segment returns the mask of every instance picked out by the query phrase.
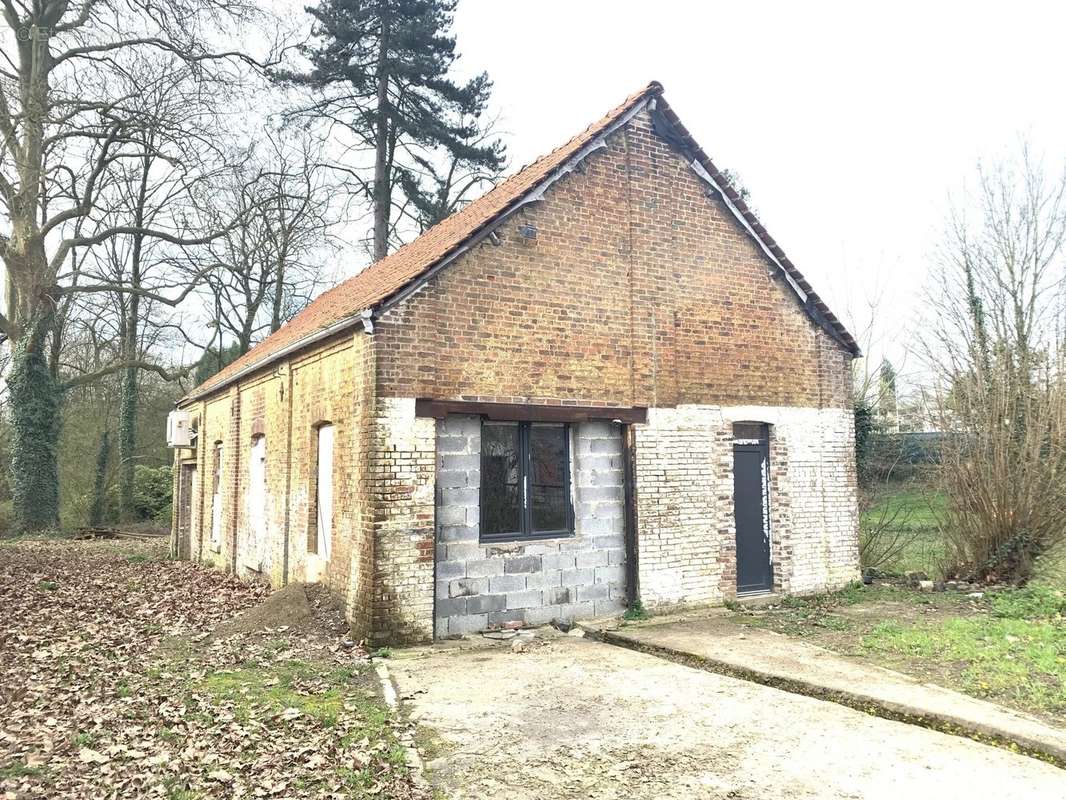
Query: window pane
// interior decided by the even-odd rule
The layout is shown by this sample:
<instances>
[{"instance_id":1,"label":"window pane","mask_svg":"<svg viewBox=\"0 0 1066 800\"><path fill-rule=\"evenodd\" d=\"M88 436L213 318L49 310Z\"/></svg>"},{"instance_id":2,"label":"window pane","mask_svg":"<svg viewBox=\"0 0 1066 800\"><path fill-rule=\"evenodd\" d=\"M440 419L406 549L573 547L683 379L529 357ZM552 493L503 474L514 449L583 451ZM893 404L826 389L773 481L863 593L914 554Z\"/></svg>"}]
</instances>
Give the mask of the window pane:
<instances>
[{"instance_id":1,"label":"window pane","mask_svg":"<svg viewBox=\"0 0 1066 800\"><path fill-rule=\"evenodd\" d=\"M562 425L553 426L533 424L530 430L532 526L534 532L558 531L567 529L567 509L568 505L566 427Z\"/></svg>"},{"instance_id":2,"label":"window pane","mask_svg":"<svg viewBox=\"0 0 1066 800\"><path fill-rule=\"evenodd\" d=\"M484 424L482 430L481 482L481 535L488 535L521 532L521 507L519 426L515 424Z\"/></svg>"}]
</instances>

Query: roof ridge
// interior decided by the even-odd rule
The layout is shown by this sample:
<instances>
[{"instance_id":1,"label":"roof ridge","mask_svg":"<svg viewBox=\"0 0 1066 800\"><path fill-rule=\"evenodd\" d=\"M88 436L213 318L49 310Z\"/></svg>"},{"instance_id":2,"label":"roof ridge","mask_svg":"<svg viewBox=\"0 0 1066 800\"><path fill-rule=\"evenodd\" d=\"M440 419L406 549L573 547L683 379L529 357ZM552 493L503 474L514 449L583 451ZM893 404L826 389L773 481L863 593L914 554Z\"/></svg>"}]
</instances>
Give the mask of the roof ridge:
<instances>
[{"instance_id":1,"label":"roof ridge","mask_svg":"<svg viewBox=\"0 0 1066 800\"><path fill-rule=\"evenodd\" d=\"M561 145L535 159L462 208L433 225L416 238L322 293L278 330L185 396L182 401L191 401L229 384L245 373L262 368L277 359L362 321L362 314L398 297L406 288L452 258L490 223L511 212L547 182L584 148L645 101L663 94L662 84L653 80ZM722 193L733 215L787 277L807 315L856 356L859 346L840 321L836 318L685 128L663 97L660 106L670 126L676 127L676 135L665 134L687 153L707 173L702 177ZM653 118L659 115L659 98L654 105Z\"/></svg>"}]
</instances>

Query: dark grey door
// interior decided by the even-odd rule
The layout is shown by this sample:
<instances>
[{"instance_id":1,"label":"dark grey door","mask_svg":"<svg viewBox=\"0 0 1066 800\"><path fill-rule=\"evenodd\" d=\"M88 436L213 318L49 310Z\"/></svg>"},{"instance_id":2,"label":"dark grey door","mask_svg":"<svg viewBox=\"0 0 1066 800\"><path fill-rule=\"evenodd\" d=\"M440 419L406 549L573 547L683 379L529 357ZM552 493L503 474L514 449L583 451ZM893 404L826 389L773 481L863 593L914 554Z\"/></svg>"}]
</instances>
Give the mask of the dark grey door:
<instances>
[{"instance_id":1,"label":"dark grey door","mask_svg":"<svg viewBox=\"0 0 1066 800\"><path fill-rule=\"evenodd\" d=\"M735 438L733 447L734 455L734 492L736 535L736 570L738 594L772 590L773 582L768 505L768 437L764 432L767 426L760 426L759 436L744 438Z\"/></svg>"}]
</instances>

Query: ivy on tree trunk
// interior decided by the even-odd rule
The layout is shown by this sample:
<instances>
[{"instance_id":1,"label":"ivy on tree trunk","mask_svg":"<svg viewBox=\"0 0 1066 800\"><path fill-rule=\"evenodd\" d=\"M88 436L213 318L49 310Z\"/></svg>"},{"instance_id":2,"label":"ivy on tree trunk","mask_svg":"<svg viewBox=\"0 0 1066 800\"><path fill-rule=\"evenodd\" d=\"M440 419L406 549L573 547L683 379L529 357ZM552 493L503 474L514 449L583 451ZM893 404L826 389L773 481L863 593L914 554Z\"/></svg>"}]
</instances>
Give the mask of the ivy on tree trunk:
<instances>
[{"instance_id":1,"label":"ivy on tree trunk","mask_svg":"<svg viewBox=\"0 0 1066 800\"><path fill-rule=\"evenodd\" d=\"M12 360L8 383L11 401L12 443L11 475L15 528L24 531L40 531L58 526L59 515L57 446L61 422L60 411L60 391L42 350L39 336L17 340L12 347Z\"/></svg>"}]
</instances>

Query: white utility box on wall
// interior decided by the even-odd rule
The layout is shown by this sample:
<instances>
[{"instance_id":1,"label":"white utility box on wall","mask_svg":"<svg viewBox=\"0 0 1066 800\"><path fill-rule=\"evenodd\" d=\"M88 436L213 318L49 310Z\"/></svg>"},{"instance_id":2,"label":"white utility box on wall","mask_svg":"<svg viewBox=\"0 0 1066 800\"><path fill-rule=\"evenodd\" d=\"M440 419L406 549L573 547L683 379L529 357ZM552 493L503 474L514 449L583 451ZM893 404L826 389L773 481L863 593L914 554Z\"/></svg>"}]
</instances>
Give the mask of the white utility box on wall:
<instances>
[{"instance_id":1,"label":"white utility box on wall","mask_svg":"<svg viewBox=\"0 0 1066 800\"><path fill-rule=\"evenodd\" d=\"M168 447L191 447L196 434L191 428L191 417L188 411L174 410L169 413L167 419L167 441Z\"/></svg>"}]
</instances>

